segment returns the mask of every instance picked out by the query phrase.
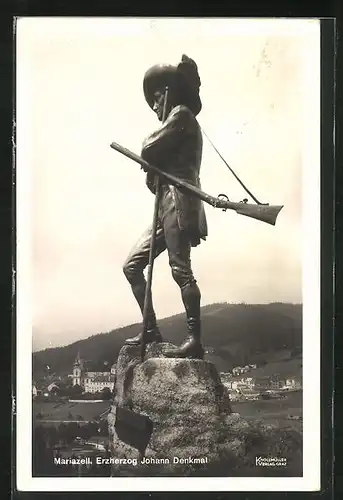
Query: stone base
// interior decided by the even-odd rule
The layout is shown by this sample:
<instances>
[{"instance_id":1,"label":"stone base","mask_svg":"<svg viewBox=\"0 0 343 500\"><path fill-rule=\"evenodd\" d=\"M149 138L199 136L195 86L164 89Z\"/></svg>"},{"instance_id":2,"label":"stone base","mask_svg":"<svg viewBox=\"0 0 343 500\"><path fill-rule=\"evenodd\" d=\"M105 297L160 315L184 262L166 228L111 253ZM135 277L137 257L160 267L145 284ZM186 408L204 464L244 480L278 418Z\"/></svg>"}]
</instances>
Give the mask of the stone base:
<instances>
[{"instance_id":1,"label":"stone base","mask_svg":"<svg viewBox=\"0 0 343 500\"><path fill-rule=\"evenodd\" d=\"M255 456L259 456L271 443L271 429L253 427L238 414L232 413L228 394L221 382L219 375L214 365L208 361L191 359L163 358L163 349L172 344L163 343L149 345L146 352L145 362L140 363L140 346L124 346L119 353L117 364L114 404L108 418L111 450L111 456L118 461L112 467L112 476L191 476L204 475L211 476L250 475L244 472L247 466L257 475L262 475L255 465ZM143 457L138 450L120 440L115 429L116 406L121 406L141 415L147 415L153 422L153 431Z\"/></svg>"}]
</instances>

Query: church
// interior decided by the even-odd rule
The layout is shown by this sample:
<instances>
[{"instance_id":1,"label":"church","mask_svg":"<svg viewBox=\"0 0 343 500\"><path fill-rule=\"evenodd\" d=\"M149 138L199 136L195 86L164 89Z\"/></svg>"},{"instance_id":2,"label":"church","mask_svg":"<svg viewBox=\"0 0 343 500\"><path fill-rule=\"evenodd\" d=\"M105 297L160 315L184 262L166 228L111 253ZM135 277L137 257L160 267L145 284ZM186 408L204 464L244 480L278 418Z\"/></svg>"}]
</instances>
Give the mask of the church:
<instances>
[{"instance_id":1,"label":"church","mask_svg":"<svg viewBox=\"0 0 343 500\"><path fill-rule=\"evenodd\" d=\"M102 391L106 387L113 391L115 380L115 365L112 366L110 370L106 371L89 371L87 368L87 363L81 358L79 353L78 353L73 365L72 382L73 386L78 385L82 388L84 392L90 393L94 393Z\"/></svg>"}]
</instances>

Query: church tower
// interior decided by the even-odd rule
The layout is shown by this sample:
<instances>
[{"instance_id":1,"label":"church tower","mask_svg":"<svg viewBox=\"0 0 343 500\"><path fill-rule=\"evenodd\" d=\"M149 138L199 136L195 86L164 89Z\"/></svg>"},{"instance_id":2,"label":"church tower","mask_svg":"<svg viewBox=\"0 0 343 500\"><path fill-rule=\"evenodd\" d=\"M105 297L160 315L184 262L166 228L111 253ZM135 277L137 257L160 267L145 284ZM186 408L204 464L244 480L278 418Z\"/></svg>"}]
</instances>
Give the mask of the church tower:
<instances>
[{"instance_id":1,"label":"church tower","mask_svg":"<svg viewBox=\"0 0 343 500\"><path fill-rule=\"evenodd\" d=\"M78 352L77 356L74 362L73 369L73 386L78 385L82 386L83 384L83 362L80 357L80 353Z\"/></svg>"}]
</instances>

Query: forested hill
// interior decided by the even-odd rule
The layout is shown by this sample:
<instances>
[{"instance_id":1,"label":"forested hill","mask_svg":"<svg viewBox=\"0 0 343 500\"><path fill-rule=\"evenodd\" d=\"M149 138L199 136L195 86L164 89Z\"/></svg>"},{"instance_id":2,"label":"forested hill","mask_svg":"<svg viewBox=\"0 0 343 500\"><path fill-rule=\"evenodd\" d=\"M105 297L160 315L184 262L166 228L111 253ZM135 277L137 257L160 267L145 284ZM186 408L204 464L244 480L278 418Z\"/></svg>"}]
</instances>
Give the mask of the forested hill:
<instances>
[{"instance_id":1,"label":"forested hill","mask_svg":"<svg viewBox=\"0 0 343 500\"><path fill-rule=\"evenodd\" d=\"M220 371L229 370L233 366L257 362L261 360L268 361L279 351L289 350L292 352L301 351L302 339L302 305L298 304L275 303L265 304L235 304L219 303L202 307L202 323L203 341L206 347L210 349L217 367ZM50 366L51 371L59 375L70 373L78 350L83 359L92 361L94 371L114 363L126 338L136 335L141 330L141 324L134 324L105 333L101 333L63 347L51 348L33 353L33 375L35 379L43 375L46 365ZM183 313L160 320L159 325L164 338L177 344L182 341L186 333L185 317Z\"/></svg>"}]
</instances>

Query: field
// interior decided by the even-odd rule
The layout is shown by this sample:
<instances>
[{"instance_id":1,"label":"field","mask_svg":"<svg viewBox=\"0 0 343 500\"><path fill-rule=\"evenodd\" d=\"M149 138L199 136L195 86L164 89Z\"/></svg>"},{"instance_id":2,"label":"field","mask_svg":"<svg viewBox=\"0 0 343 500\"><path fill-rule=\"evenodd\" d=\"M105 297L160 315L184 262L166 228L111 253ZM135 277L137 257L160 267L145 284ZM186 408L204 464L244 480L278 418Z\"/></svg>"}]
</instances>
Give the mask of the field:
<instances>
[{"instance_id":1,"label":"field","mask_svg":"<svg viewBox=\"0 0 343 500\"><path fill-rule=\"evenodd\" d=\"M42 420L60 421L77 420L91 421L96 419L105 411L110 407L111 403L107 401L92 403L71 403L62 401L64 402L33 402L33 414L36 419L38 414L40 414ZM77 418L81 416L83 418Z\"/></svg>"},{"instance_id":2,"label":"field","mask_svg":"<svg viewBox=\"0 0 343 500\"><path fill-rule=\"evenodd\" d=\"M291 416L302 416L302 391L295 391L287 394L287 397L282 399L260 400L237 402L232 402L232 410L240 414L248 420L261 420L264 422L277 424L281 427L290 427L301 428L302 424L300 420L291 420L286 417ZM96 420L104 412L109 409L111 403L106 401L94 403L76 403L62 402L58 403L44 402L34 402L33 409L35 418L37 418L37 414L41 414L41 420L57 421L80 420L89 421Z\"/></svg>"},{"instance_id":3,"label":"field","mask_svg":"<svg viewBox=\"0 0 343 500\"><path fill-rule=\"evenodd\" d=\"M300 430L302 426L302 422L298 420L291 420L286 417L291 416L302 416L302 391L296 391L288 393L286 398L282 399L259 400L253 401L247 401L232 403L232 411L239 413L248 420L262 420L264 423L275 424L281 427L291 427Z\"/></svg>"},{"instance_id":4,"label":"field","mask_svg":"<svg viewBox=\"0 0 343 500\"><path fill-rule=\"evenodd\" d=\"M269 476L276 472L272 470L257 470L255 464L256 456L271 452L273 456L282 452L282 457L287 457L287 470L282 471L281 475L292 476L302 476L302 421L288 419L287 416L302 416L302 391L293 391L282 399L246 401L232 403L232 411L240 414L246 421L251 422L252 426L248 431L244 426L239 432L239 437L245 444L244 460L237 465L233 475L246 476L264 475ZM70 424L66 429L75 427L73 435L68 434L68 440L59 433L52 433L52 427L59 428L61 421L71 422L70 413L75 417L81 416L84 422L95 420L110 407L111 402L85 403L72 403L34 402L34 415L41 413L43 420L35 418L34 446L36 446L34 475L41 476L92 475L109 475L109 471L105 468L78 470L63 468L45 469L46 465L53 462L51 449L48 456L40 453L39 443L44 439L44 428L48 426L50 443L53 436L58 446L58 453L65 458L74 455L92 456L106 453L105 448L109 443L109 438L105 435L107 427L105 419L102 423L106 427L102 431L104 435L97 435L98 424L88 424L96 427L87 435L81 432L83 425ZM228 469L232 464L219 457L221 461L211 474L227 475ZM259 424L271 424L277 426L276 430L269 429L267 436L262 438L261 432L265 432ZM74 442L75 436L79 436L87 441ZM227 427L223 431L225 435L231 430ZM126 470L123 475L128 475Z\"/></svg>"}]
</instances>

